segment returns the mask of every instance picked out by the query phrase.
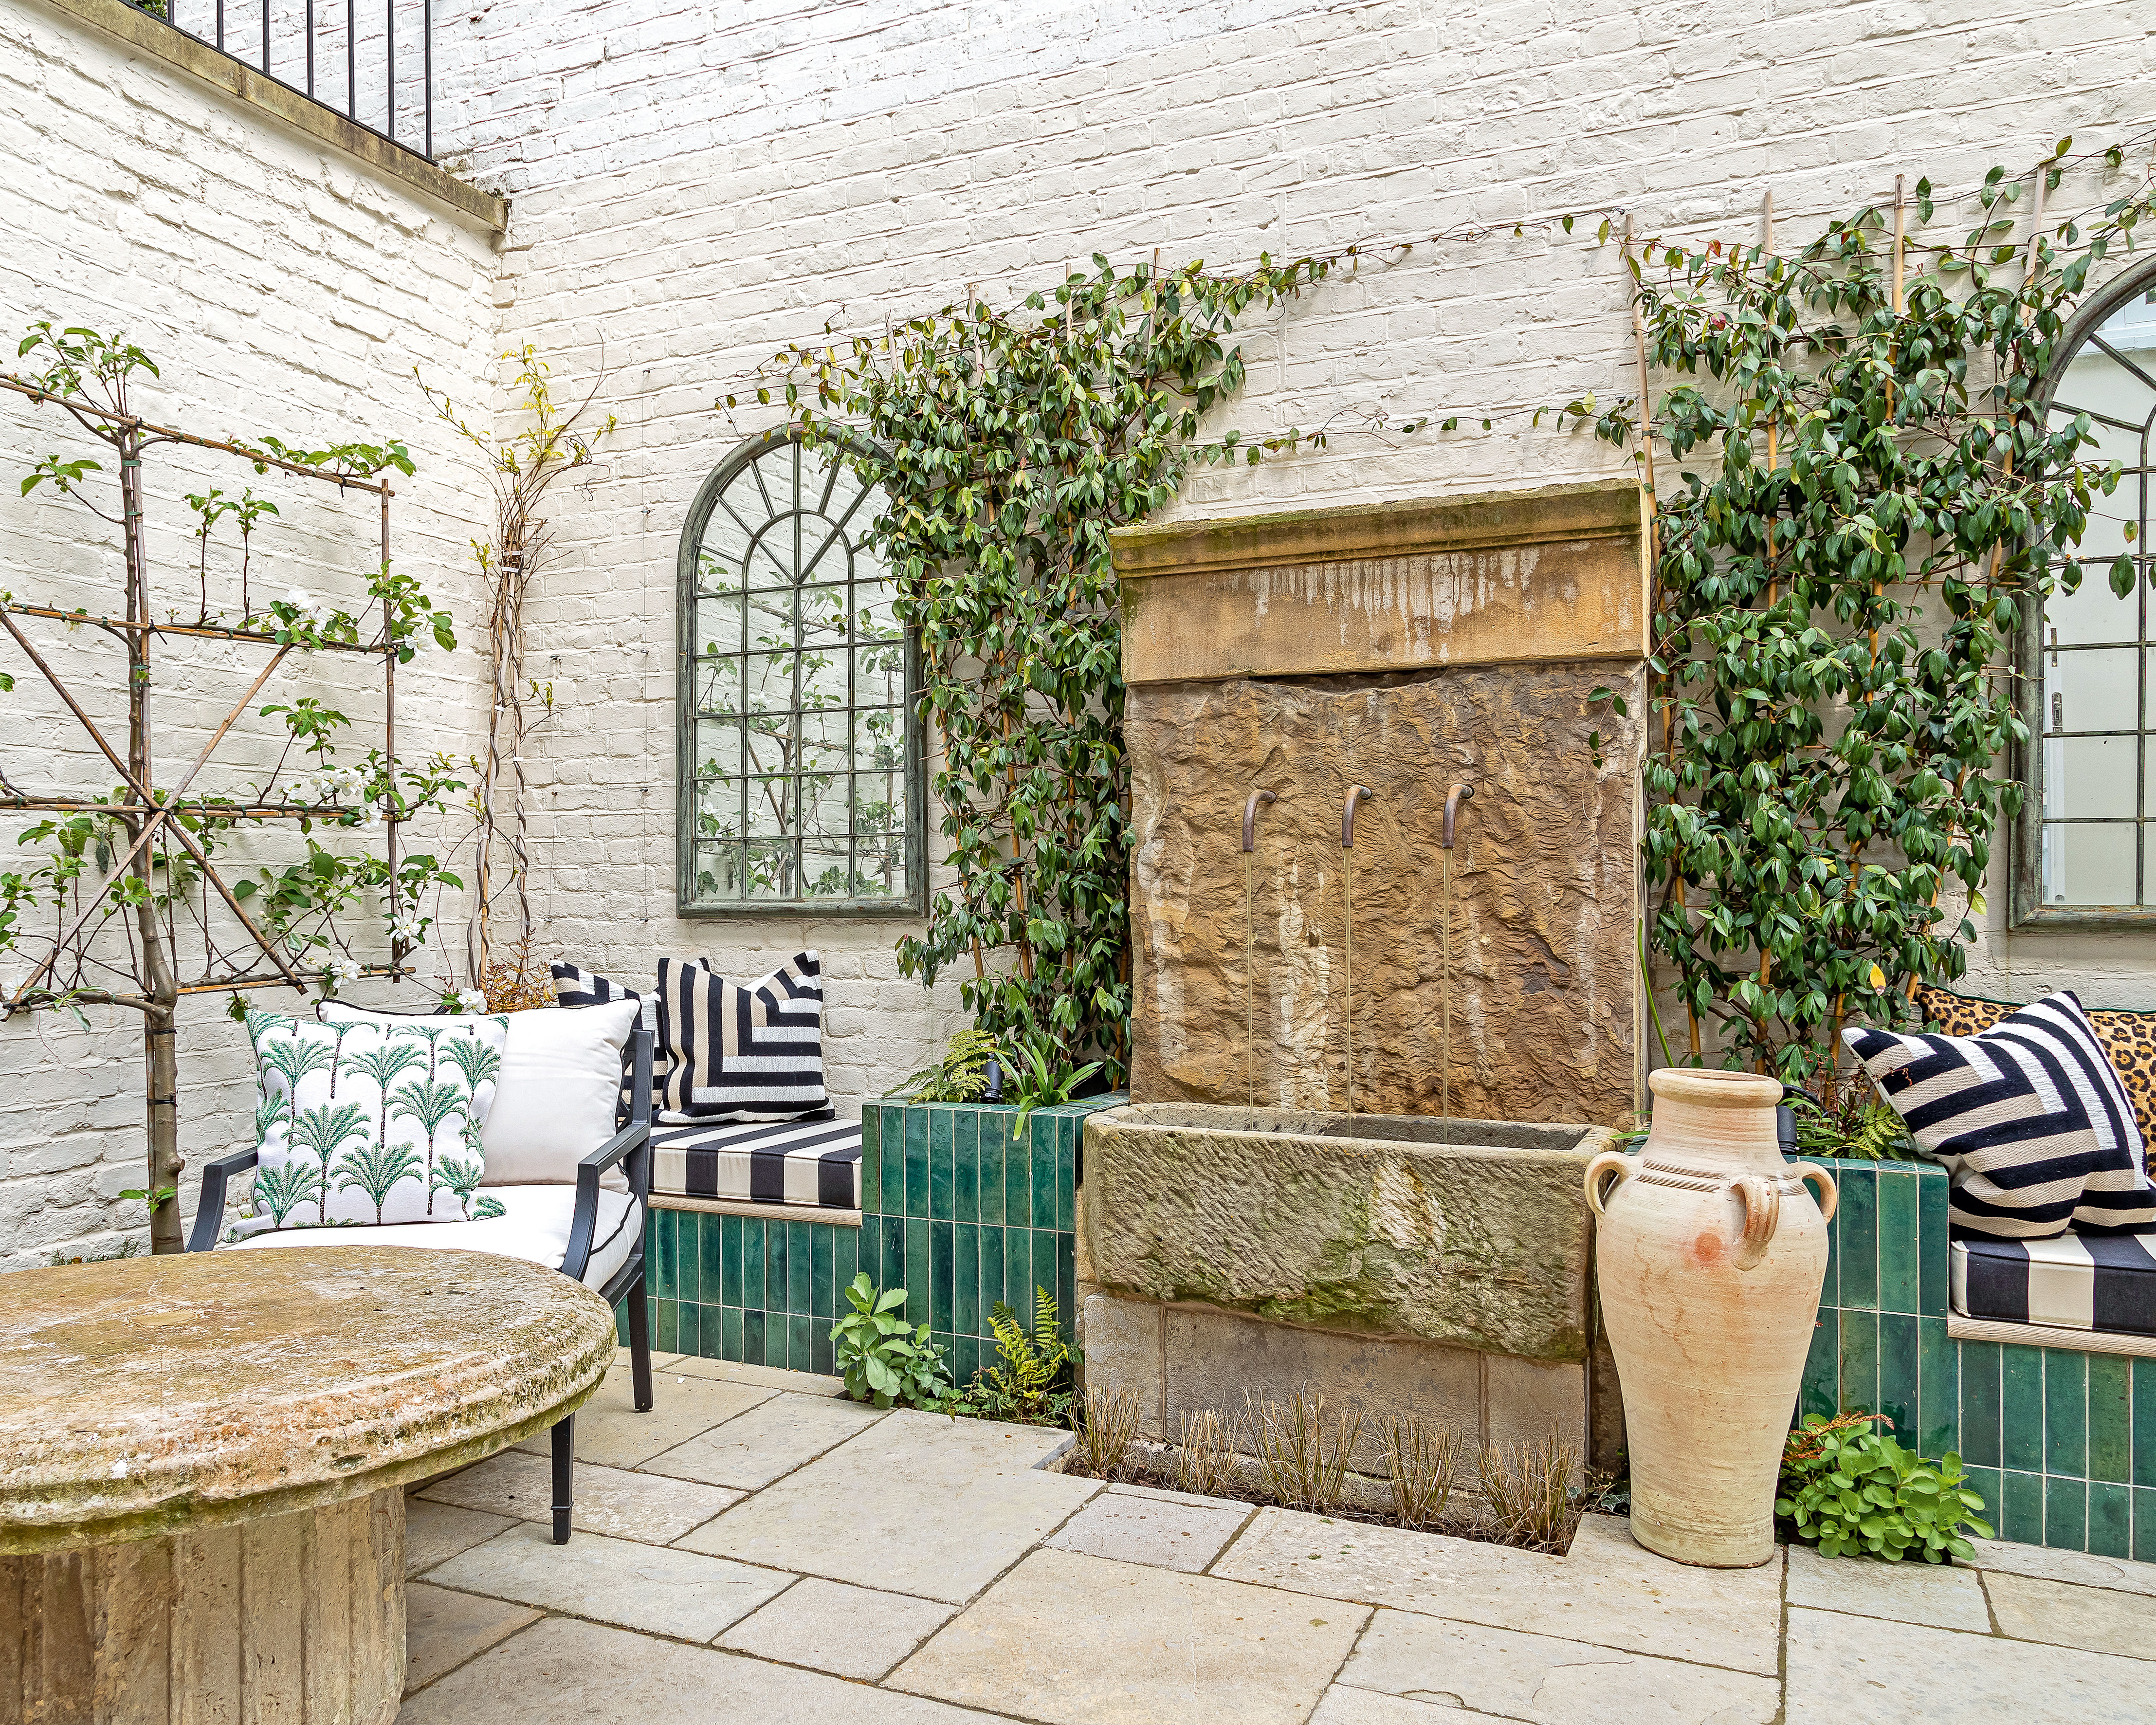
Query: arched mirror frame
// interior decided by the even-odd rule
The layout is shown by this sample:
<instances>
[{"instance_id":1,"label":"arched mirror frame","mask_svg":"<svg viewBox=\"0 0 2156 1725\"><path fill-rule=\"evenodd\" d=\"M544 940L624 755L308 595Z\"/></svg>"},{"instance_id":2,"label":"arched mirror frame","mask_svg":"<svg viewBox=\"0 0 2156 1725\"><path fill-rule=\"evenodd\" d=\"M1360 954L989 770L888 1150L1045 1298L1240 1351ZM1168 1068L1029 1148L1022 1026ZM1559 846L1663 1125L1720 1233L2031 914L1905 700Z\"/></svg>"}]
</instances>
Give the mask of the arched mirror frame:
<instances>
[{"instance_id":1,"label":"arched mirror frame","mask_svg":"<svg viewBox=\"0 0 2156 1725\"><path fill-rule=\"evenodd\" d=\"M901 639L905 672L898 731L902 741L901 783L903 887L888 896L802 894L803 870L797 872L793 896L716 897L698 893L700 718L697 675L701 654L699 643L700 558L706 528L733 482L756 461L778 449L806 449L798 437L783 431L754 436L728 454L701 485L684 523L678 552L676 604L676 913L686 918L733 918L762 916L918 916L925 913L927 896L923 745L917 706L919 670L917 642L910 630ZM851 515L842 525L850 549L866 519ZM742 526L752 540L770 523ZM862 485L863 500L875 488ZM850 697L850 713L861 706Z\"/></svg>"},{"instance_id":2,"label":"arched mirror frame","mask_svg":"<svg viewBox=\"0 0 2156 1725\"><path fill-rule=\"evenodd\" d=\"M2010 927L2156 928L2156 593L2148 584L2156 567L2156 547L2148 542L2152 511L2156 509L2156 474L2128 472L2110 498L2097 497L2092 513L2122 514L2138 523L2139 536L2124 548L2136 558L2138 621L2132 649L2140 654L2132 782L2136 787L2133 840L2137 901L2116 903L2045 902L2046 775L2051 756L2088 728L2066 716L2055 726L2046 705L2046 655L2053 650L2044 615L2031 617L2024 626L2018 655L2020 707L2031 740L2015 752L2014 769L2024 788L2023 807L2015 825L2010 866ZM2071 321L2059 344L2060 357L2046 384L2043 400L2047 411L2088 408L2062 388L2070 367L2102 326L2133 300L2156 294L2156 260L2123 273ZM2109 571L2116 552L2091 545L2082 592L2109 594ZM2143 464L2156 459L2156 363L2148 363L2142 384L2150 403L2150 420L2138 430ZM2065 845L2079 829L2070 824L2056 828ZM2122 421L2117 426L2123 434L2136 431ZM2069 684L2051 693L2069 693Z\"/></svg>"}]
</instances>

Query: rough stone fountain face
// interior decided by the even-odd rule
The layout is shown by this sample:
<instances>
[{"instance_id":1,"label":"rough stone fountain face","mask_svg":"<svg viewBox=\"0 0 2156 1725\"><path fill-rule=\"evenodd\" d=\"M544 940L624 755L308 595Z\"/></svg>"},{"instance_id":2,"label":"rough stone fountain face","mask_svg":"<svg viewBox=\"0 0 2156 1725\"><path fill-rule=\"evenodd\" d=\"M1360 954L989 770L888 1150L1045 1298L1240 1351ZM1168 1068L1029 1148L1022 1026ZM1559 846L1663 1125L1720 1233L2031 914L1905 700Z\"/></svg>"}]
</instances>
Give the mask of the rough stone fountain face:
<instances>
[{"instance_id":1,"label":"rough stone fountain face","mask_svg":"<svg viewBox=\"0 0 2156 1725\"><path fill-rule=\"evenodd\" d=\"M1172 1439L1183 1413L1240 1408L1241 1389L1321 1389L1378 1414L1419 1411L1486 1439L1560 1435L1587 1445L1596 1347L1582 1170L1637 1099L1636 795L1646 610L1639 493L1628 483L1119 532L1133 809L1134 1027L1131 1106L1090 1118L1079 1205L1088 1378L1140 1390L1142 1430ZM1441 842L1448 789L1474 787L1449 853ZM1245 803L1259 788L1274 792L1243 851ZM1359 783L1353 850L1342 847L1342 798Z\"/></svg>"}]
</instances>

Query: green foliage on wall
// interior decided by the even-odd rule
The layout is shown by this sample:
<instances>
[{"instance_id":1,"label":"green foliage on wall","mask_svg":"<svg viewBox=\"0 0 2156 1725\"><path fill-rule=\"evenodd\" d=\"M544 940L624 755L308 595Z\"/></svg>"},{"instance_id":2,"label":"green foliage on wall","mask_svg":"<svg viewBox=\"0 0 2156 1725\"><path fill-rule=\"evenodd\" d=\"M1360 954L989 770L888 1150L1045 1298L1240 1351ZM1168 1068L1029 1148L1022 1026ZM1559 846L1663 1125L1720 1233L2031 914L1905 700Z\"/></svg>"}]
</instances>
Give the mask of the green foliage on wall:
<instances>
[{"instance_id":1,"label":"green foliage on wall","mask_svg":"<svg viewBox=\"0 0 2156 1725\"><path fill-rule=\"evenodd\" d=\"M1994 169L1980 192L1979 224L1954 246L1909 238L1896 267L1896 213L1863 208L1792 257L1748 247L1647 245L1635 274L1646 360L1678 380L1653 403L1648 459L1681 465L1659 472L1645 850L1650 946L1675 973L1697 1058L1707 1022L1731 1057L1830 1090L1840 1027L1854 1016L1887 1024L1905 1014L1910 986L1962 975L1974 924L1941 909L1942 889L1958 881L1977 913L1995 834L2020 804L2010 752L2026 741L2012 649L2048 596L2083 579L2076 550L2094 498L2117 485L2117 466L2086 459L2095 434L2086 414L2051 423L2044 393L2067 319L2095 264L2126 244L2153 201L2148 179L2087 221L2028 222L2017 241L2011 206L2034 183L2055 192L2067 162L2064 142L2025 185ZM1601 413L1597 434L1625 444L1640 435L1635 405ZM1922 223L1935 214L1929 182L1918 183L1914 213ZM2120 558L2110 579L2130 591L2132 561Z\"/></svg>"},{"instance_id":2,"label":"green foliage on wall","mask_svg":"<svg viewBox=\"0 0 2156 1725\"><path fill-rule=\"evenodd\" d=\"M1130 980L1127 902L1128 798L1116 590L1107 535L1168 503L1194 465L1242 461L1325 442L1324 432L1200 437L1203 417L1244 384L1244 359L1229 340L1240 319L1300 295L1354 254L1222 273L1194 262L1173 271L1096 264L1005 311L976 295L881 335L788 347L775 357L756 401L782 400L793 431L845 454L891 500L872 534L901 593L900 614L921 642L922 716L932 722L944 750L932 780L957 886L936 896L924 932L899 942L901 968L926 981L965 965L962 996L978 1025L1006 1048L1030 1047L1063 1073L1096 1058L1118 1086L1127 1073Z\"/></svg>"}]
</instances>

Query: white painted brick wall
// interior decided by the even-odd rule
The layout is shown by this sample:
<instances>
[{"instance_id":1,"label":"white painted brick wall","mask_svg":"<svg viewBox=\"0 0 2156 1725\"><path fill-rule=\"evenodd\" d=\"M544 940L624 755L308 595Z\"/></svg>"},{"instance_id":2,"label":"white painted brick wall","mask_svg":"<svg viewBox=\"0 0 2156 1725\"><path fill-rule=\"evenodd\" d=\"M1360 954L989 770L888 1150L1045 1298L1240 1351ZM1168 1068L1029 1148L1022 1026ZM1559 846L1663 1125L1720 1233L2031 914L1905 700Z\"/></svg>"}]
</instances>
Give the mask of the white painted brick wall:
<instances>
[{"instance_id":1,"label":"white painted brick wall","mask_svg":"<svg viewBox=\"0 0 2156 1725\"><path fill-rule=\"evenodd\" d=\"M0 266L0 312L20 321L59 299L110 318L120 306L234 424L398 424L429 458L399 527L439 586L452 585L480 493L469 461L432 437L404 382L414 361L470 396L490 351L530 340L623 420L602 465L555 494L556 552L531 608L531 670L556 684L562 715L531 749L533 826L550 945L583 963L634 975L664 952L704 952L734 975L755 975L805 944L826 953L833 1089L851 1105L928 1056L955 1019L956 988L925 992L896 975L887 922L680 922L673 914L673 582L678 533L696 486L758 418L717 415L711 404L782 341L937 305L971 281L1013 300L1091 253L1231 262L1569 210L1632 208L1645 231L1750 232L1761 191L1773 185L1786 238L1922 172L1953 185L2073 133L2086 145L2147 119L2156 15L2125 0L1804 3L1354 3L748 0L716 10L662 0L475 0L438 23L438 138L445 157L516 200L497 280L485 244L336 164L26 8L0 24L0 134L25 220ZM1353 434L1293 459L1196 475L1174 512L1200 516L1487 489L1621 471L1617 456L1580 435L1529 429L1522 410L1580 392L1629 389L1630 341L1615 254L1537 233L1468 246L1424 245L1245 325L1250 386L1220 423L1308 428L1363 412L1462 413L1469 432L1393 444ZM46 1050L11 1029L0 1121L0 1249L18 1261L54 1246L106 1238L119 1214L98 1194L131 1182L137 1060L131 1038L45 1024ZM2008 937L1989 932L1979 969L2018 987L2075 977L2118 1004L2156 1004L2156 951L2140 938ZM0 522L74 581L110 560L38 508ZM244 1076L213 1024L190 1034L190 1081L236 1096ZM190 1098L190 1114L229 1136L235 1117ZM470 691L443 691L441 726L470 713Z\"/></svg>"},{"instance_id":2,"label":"white painted brick wall","mask_svg":"<svg viewBox=\"0 0 2156 1725\"><path fill-rule=\"evenodd\" d=\"M296 443L403 436L419 471L395 482L392 552L470 627L475 592L467 542L485 528L484 478L470 454L434 420L410 376L413 367L483 411L490 388L495 259L489 236L420 206L402 188L32 4L0 13L0 144L8 162L0 265L0 367L14 370L13 337L33 318L127 332L163 367L136 390L141 412L213 436L268 433ZM86 1029L63 1014L18 1018L0 1028L0 1268L115 1250L123 1237L146 1240L141 1206L116 1194L144 1184L141 1021L121 1009L89 1008ZM145 459L156 608L194 608L196 588L181 492L252 485L285 511L259 536L254 583L257 603L299 583L320 596L357 597L379 546L373 503L198 453L167 449ZM0 397L0 588L100 611L116 603L117 536L46 488L23 500L14 479L44 452L100 454L58 412ZM251 1059L221 997L201 997L184 1011L180 1050L183 1153L194 1163L247 1142L252 1132ZM0 739L12 776L33 785L105 791L112 776L9 642L0 656L17 680ZM160 759L190 761L261 663L259 650L172 646L168 664L197 670L161 685ZM468 647L452 660L430 647L399 675L400 747L470 752L476 732L478 658ZM327 655L280 672L255 704L311 693L355 716L355 754L380 711L378 664ZM90 635L26 624L114 730L121 716L119 659ZM244 721L217 757L258 776L266 765L265 721ZM16 867L18 819L0 820L0 866ZM255 998L283 1007L295 997L280 989Z\"/></svg>"}]
</instances>

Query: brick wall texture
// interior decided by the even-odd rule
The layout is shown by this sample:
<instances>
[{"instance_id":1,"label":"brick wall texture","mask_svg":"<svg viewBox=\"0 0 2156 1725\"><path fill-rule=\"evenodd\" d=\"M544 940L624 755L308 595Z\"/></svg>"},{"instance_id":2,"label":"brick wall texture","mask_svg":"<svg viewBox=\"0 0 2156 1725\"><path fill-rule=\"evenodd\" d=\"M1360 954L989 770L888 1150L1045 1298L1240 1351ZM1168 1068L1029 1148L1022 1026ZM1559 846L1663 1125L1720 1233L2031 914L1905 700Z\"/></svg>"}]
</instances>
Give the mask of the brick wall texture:
<instances>
[{"instance_id":1,"label":"brick wall texture","mask_svg":"<svg viewBox=\"0 0 2156 1725\"><path fill-rule=\"evenodd\" d=\"M530 670L553 684L559 715L529 751L540 904L552 947L588 965L635 972L676 951L752 976L807 944L825 952L832 1088L851 1107L927 1057L956 1019L956 995L898 977L888 922L680 922L673 902L674 573L682 520L702 478L766 417L714 408L774 347L824 327L867 331L978 285L1009 303L1086 259L1235 261L1415 239L1244 329L1250 384L1219 424L1335 428L1328 449L1194 478L1173 511L1206 516L1541 484L1623 471L1614 451L1527 418L1536 404L1629 390L1632 354L1618 255L1589 241L1599 215L1630 211L1644 233L1752 237L1769 188L1784 245L1907 178L1967 188L1995 162L2023 169L2057 138L2128 139L2148 123L2156 13L2124 0L2032 6L2010 0L1743 1L1704 12L1665 0L1500 3L948 4L870 0L738 0L716 10L656 0L487 0L437 15L438 152L452 168L513 199L500 248L30 4L0 20L16 240L0 258L0 314L121 318L177 359L167 389L241 423L397 424L425 448L401 551L451 587L485 505L472 463L429 429L408 378L414 362L473 396L494 352L530 341L621 421L602 462L554 495L554 552L528 614ZM138 1065L126 1026L8 1028L0 1101L0 1262L115 1237L129 1214L109 1194L134 1181ZM2118 937L2006 936L2001 879L1975 968L1994 993L2074 980L2106 1004L2156 1005L2156 945ZM220 1148L244 1131L231 1036L208 1021L189 1043L189 1127ZM33 546L87 580L101 543L0 492L8 583L22 587ZM1460 433L1404 440L1358 431L1370 413L1462 415ZM472 723L473 696L435 666L443 734ZM2102 201L2092 173L2054 194L2054 209ZM1470 223L1496 230L1471 244L1428 239ZM1535 223L1568 211L1590 217L1571 237ZM24 418L7 409L5 448L26 449Z\"/></svg>"}]
</instances>

